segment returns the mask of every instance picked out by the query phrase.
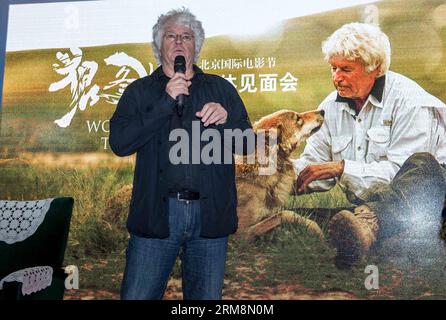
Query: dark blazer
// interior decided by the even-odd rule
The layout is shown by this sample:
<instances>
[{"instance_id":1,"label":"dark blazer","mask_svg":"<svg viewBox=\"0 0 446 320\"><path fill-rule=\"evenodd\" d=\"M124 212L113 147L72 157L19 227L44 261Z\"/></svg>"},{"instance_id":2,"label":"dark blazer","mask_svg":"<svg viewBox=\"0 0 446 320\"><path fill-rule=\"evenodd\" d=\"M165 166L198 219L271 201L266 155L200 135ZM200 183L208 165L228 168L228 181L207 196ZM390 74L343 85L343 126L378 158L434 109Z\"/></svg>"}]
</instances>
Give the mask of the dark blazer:
<instances>
[{"instance_id":1,"label":"dark blazer","mask_svg":"<svg viewBox=\"0 0 446 320\"><path fill-rule=\"evenodd\" d=\"M166 168L168 161L168 143L170 119L175 109L176 101L165 92L165 74L160 67L149 76L136 80L126 88L110 121L110 147L117 156L127 156L137 152L132 195L127 223L128 232L139 236L153 238L163 238L169 236L168 211L168 193L166 180ZM237 202L234 161L230 164L200 164L200 187L201 225L201 237L221 237L236 232L238 220L236 212ZM232 84L218 76L203 73L198 67L194 66L196 79L198 83L190 93L190 97L194 100L193 106L198 112L206 102L218 102L229 112L226 124L208 126L219 130L230 129L252 130L244 104ZM244 152L253 152L245 148Z\"/></svg>"}]
</instances>

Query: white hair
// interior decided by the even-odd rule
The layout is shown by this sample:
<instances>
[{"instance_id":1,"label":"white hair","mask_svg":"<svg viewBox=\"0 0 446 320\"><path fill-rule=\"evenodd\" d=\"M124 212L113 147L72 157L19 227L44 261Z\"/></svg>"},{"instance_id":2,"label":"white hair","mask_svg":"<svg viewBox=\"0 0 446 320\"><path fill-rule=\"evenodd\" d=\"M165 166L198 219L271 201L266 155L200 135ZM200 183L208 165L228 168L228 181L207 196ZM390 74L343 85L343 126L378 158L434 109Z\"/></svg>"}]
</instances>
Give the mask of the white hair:
<instances>
[{"instance_id":1,"label":"white hair","mask_svg":"<svg viewBox=\"0 0 446 320\"><path fill-rule=\"evenodd\" d=\"M337 56L343 57L349 60L361 59L365 67L367 72L372 72L378 67L380 68L378 77L385 74L389 69L391 58L391 49L389 40L386 34L382 32L378 25L355 22L344 25L336 31L322 43L322 51L325 56L327 63L332 57Z\"/></svg>"},{"instance_id":2,"label":"white hair","mask_svg":"<svg viewBox=\"0 0 446 320\"><path fill-rule=\"evenodd\" d=\"M187 8L183 7L179 9L173 9L166 13L159 16L157 22L153 27L153 39L152 46L154 54L159 64L161 64L161 56L160 51L165 30L164 29L167 24L171 22L187 27L191 29L193 33L195 44L195 49L194 62L197 61L204 41L205 35L203 27L201 22L197 20L195 16Z\"/></svg>"}]
</instances>

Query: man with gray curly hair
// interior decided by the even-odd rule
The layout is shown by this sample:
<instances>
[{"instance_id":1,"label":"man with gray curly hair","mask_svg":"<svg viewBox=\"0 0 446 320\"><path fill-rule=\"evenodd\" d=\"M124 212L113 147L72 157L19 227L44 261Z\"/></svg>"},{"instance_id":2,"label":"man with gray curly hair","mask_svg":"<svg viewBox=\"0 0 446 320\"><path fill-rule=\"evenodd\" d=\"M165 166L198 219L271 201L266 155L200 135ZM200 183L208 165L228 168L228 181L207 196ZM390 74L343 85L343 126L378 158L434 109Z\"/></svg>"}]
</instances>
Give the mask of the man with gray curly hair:
<instances>
[{"instance_id":1,"label":"man with gray curly hair","mask_svg":"<svg viewBox=\"0 0 446 320\"><path fill-rule=\"evenodd\" d=\"M446 148L445 133L446 107L444 103L424 90L416 83L403 75L390 71L391 50L389 39L377 25L361 23L349 23L336 30L321 46L326 60L330 65L333 84L336 89L321 104L319 108L325 111L325 120L321 129L308 139L304 152L294 163L298 174L296 189L298 194L331 189L338 182L352 204L360 205L352 212L344 209L331 219L328 230L330 239L337 249L336 263L340 266L350 266L359 261L380 236L387 237L399 234L401 230L408 230L412 237L430 239L432 244L438 240L442 206L446 191L446 172L440 163L446 163ZM418 242L411 248L427 248Z\"/></svg>"},{"instance_id":2,"label":"man with gray curly hair","mask_svg":"<svg viewBox=\"0 0 446 320\"><path fill-rule=\"evenodd\" d=\"M161 299L178 254L181 260L183 299L221 299L228 239L228 235L234 233L237 228L235 172L234 160L230 163L194 161L195 146L204 147L200 138L209 130L252 130L245 107L234 86L221 77L204 73L195 65L204 41L204 31L201 23L186 7L161 15L153 28L153 51L160 66L149 76L134 81L126 88L110 121L110 147L117 156L126 156L137 152L132 195L127 225L130 235L126 256L126 265L121 290L121 299ZM177 163L171 159L171 152L176 143L186 147L186 158ZM171 140L171 132L187 132L187 139L182 135L179 142ZM225 142L224 148L235 149ZM174 67L181 64L183 70Z\"/></svg>"},{"instance_id":3,"label":"man with gray curly hair","mask_svg":"<svg viewBox=\"0 0 446 320\"><path fill-rule=\"evenodd\" d=\"M191 31L191 35L193 35L194 48L193 63L196 63L199 57L200 52L204 42L205 37L205 33L201 22L197 20L193 14L188 10L184 8L180 10L172 10L165 14L160 15L157 22L154 26L152 30L152 35L153 39L152 46L153 52L157 60L158 64L162 65L162 57L161 55L162 45L165 29L169 22L175 21L176 24L187 26Z\"/></svg>"}]
</instances>

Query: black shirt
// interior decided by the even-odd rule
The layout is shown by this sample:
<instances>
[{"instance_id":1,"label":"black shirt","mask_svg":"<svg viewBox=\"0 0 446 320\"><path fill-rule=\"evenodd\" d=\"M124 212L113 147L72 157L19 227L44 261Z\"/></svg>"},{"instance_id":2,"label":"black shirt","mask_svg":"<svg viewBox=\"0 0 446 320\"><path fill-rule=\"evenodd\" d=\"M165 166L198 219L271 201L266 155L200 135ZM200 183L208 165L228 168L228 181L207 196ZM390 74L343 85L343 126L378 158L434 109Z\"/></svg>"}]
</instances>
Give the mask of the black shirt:
<instances>
[{"instance_id":1,"label":"black shirt","mask_svg":"<svg viewBox=\"0 0 446 320\"><path fill-rule=\"evenodd\" d=\"M191 79L191 84L189 88L189 96L185 95L183 113L181 117L178 114L175 109L172 115L170 127L170 131L177 129L186 130L188 139L184 141L184 137L178 139L173 141L169 141L169 151L175 145L180 149L178 157L182 156L185 161L178 164L173 164L170 160L167 167L167 182L169 191L179 191L185 189L191 190L196 192L200 192L200 173L199 162L192 158L193 153L199 151L198 144L201 134L200 118L195 117L195 113L199 111L203 108L196 93L200 75L195 75L203 72L196 67L194 67L195 76ZM167 82L171 79L166 76L160 78ZM194 123L196 129L193 133L192 127ZM196 140L194 145L192 139Z\"/></svg>"},{"instance_id":2,"label":"black shirt","mask_svg":"<svg viewBox=\"0 0 446 320\"><path fill-rule=\"evenodd\" d=\"M166 79L161 66L150 75L134 81L126 88L110 121L110 147L117 156L126 156L137 152L133 184L133 189L127 224L129 232L142 237L163 238L169 236L168 211L168 186L167 175L169 160L169 136L172 118L175 111L176 101L165 92ZM237 201L235 181L235 167L233 162L229 164L200 164L198 178L200 190L201 224L201 237L221 237L236 232L238 222L236 213ZM194 79L193 95L194 107L199 109L208 102L220 103L229 113L225 124L208 126L221 132L225 129L251 130L251 125L244 105L233 85L221 77L204 73L196 67ZM202 122L199 127L203 129Z\"/></svg>"}]
</instances>

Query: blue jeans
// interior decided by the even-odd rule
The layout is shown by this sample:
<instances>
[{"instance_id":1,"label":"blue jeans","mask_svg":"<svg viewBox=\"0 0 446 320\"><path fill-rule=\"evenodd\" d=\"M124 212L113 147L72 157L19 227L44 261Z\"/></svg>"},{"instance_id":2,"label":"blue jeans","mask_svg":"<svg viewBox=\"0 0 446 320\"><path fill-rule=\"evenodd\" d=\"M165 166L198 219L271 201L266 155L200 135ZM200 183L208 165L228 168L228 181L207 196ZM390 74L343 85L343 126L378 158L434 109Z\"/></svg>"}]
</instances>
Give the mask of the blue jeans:
<instances>
[{"instance_id":1,"label":"blue jeans","mask_svg":"<svg viewBox=\"0 0 446 320\"><path fill-rule=\"evenodd\" d=\"M227 249L228 237L216 238L200 238L200 200L190 201L180 201L170 197L169 202L169 227L170 233L169 237L163 239L151 238L144 238L131 235L126 254L126 265L121 290L121 299L129 300L162 299L166 288L169 277L178 255L181 257L183 298L196 300L200 299L215 300L221 299Z\"/></svg>"}]
</instances>

